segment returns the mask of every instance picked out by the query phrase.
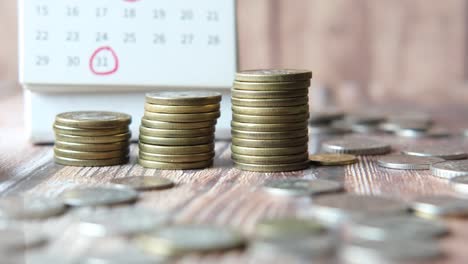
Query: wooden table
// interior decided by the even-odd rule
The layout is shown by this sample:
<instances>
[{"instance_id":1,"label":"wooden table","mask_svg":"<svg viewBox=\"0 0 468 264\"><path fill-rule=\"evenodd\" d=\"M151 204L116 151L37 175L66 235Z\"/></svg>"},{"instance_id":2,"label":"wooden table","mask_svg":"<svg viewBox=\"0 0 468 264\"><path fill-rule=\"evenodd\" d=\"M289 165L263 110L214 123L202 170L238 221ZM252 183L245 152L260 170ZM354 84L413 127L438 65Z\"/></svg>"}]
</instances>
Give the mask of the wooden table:
<instances>
[{"instance_id":1,"label":"wooden table","mask_svg":"<svg viewBox=\"0 0 468 264\"><path fill-rule=\"evenodd\" d=\"M246 172L234 169L230 156L229 141L216 141L216 154L214 166L210 169L190 171L162 171L143 168L136 164L137 145L132 146L130 163L122 166L96 168L66 167L54 164L52 146L34 146L26 141L21 113L22 105L20 95L1 100L2 109L0 116L0 196L24 194L54 196L66 189L76 186L106 184L113 178L142 175L160 175L177 182L177 187L169 190L142 193L141 198L136 205L158 211L170 213L175 223L204 223L233 226L248 234L258 219L284 216L297 214L302 209L294 199L278 199L261 192L259 187L267 180L291 178L292 177L310 179L320 178L344 181L347 191L362 194L381 195L400 198L408 200L417 195L430 194L444 194L455 195L446 181L432 176L429 171L402 171L379 168L374 161L376 156L360 157L359 163L342 167L312 167L308 170L286 173L258 173ZM468 263L468 220L447 220L452 230L452 235L442 240L443 247L447 254L446 258L430 263ZM445 140L408 140L386 135L371 135L377 138L391 143L396 150L410 144L431 143L437 144L442 143L455 144L467 149L468 140L461 137ZM458 130L462 126L468 111L465 107L458 108L451 106L451 109L445 108L441 111L433 111L442 124ZM244 253L235 251L224 255L196 256L188 256L181 260L185 263L228 263L248 260ZM48 220L42 223L44 229L60 238L51 247L60 247L63 243L63 225L68 217L66 215L60 218ZM319 139L311 137L311 150L316 149ZM70 241L75 241L73 235Z\"/></svg>"}]
</instances>

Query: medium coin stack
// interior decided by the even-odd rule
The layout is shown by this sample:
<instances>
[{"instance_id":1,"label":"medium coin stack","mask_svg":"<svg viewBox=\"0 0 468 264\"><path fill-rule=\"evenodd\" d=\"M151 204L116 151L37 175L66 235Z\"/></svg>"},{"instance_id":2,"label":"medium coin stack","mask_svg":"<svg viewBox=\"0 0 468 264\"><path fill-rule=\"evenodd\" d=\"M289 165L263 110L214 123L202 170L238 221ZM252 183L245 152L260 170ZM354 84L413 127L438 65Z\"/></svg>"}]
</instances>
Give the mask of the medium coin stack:
<instances>
[{"instance_id":1,"label":"medium coin stack","mask_svg":"<svg viewBox=\"0 0 468 264\"><path fill-rule=\"evenodd\" d=\"M55 162L59 164L71 166L88 166L92 167L117 165L127 163L129 159L129 141L131 137L131 133L128 126L131 122L131 116L122 113L97 111L79 111L77 112L68 112L57 115L53 126L56 139L54 151L55 155Z\"/></svg>"},{"instance_id":2,"label":"medium coin stack","mask_svg":"<svg viewBox=\"0 0 468 264\"><path fill-rule=\"evenodd\" d=\"M311 71L297 70L252 70L237 73L232 92L232 105L233 115L231 124L232 132L232 158L237 168L244 170L266 172L302 170L309 166L308 155L308 120L309 116L308 91L312 75Z\"/></svg>"},{"instance_id":3,"label":"medium coin stack","mask_svg":"<svg viewBox=\"0 0 468 264\"><path fill-rule=\"evenodd\" d=\"M212 165L214 156L214 138L215 126L220 115L220 108L221 94L213 92L191 91L169 91L165 92L160 92L150 93L146 95L145 113L140 127L139 160L139 164L147 168L176 170L177 169L198 169L208 167Z\"/></svg>"}]
</instances>

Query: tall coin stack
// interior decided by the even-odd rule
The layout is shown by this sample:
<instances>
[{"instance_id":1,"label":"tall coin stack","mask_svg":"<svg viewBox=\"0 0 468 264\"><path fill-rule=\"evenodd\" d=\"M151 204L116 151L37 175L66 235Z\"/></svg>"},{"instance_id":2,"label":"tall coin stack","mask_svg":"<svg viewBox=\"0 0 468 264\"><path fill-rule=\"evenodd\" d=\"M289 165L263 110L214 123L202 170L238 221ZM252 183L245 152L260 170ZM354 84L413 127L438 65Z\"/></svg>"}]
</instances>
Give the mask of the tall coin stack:
<instances>
[{"instance_id":1,"label":"tall coin stack","mask_svg":"<svg viewBox=\"0 0 468 264\"><path fill-rule=\"evenodd\" d=\"M232 104L233 116L231 124L232 130L232 158L237 168L249 171L269 172L302 170L309 166L308 156L308 120L309 116L308 97L308 90L312 75L311 71L295 70L252 70L237 73L232 92Z\"/></svg>"},{"instance_id":2,"label":"tall coin stack","mask_svg":"<svg viewBox=\"0 0 468 264\"><path fill-rule=\"evenodd\" d=\"M56 138L54 151L55 155L55 162L59 164L71 166L107 166L124 164L129 161L129 141L131 137L131 133L128 126L131 122L131 116L122 113L95 111L80 111L78 112L68 112L57 115L53 126Z\"/></svg>"},{"instance_id":3,"label":"tall coin stack","mask_svg":"<svg viewBox=\"0 0 468 264\"><path fill-rule=\"evenodd\" d=\"M213 92L191 91L169 91L165 92L160 92L150 93L146 95L145 113L140 127L139 160L139 164L147 168L176 170L177 169L197 169L209 167L213 164L214 152L214 136L217 120L220 116L220 108L221 94Z\"/></svg>"}]
</instances>

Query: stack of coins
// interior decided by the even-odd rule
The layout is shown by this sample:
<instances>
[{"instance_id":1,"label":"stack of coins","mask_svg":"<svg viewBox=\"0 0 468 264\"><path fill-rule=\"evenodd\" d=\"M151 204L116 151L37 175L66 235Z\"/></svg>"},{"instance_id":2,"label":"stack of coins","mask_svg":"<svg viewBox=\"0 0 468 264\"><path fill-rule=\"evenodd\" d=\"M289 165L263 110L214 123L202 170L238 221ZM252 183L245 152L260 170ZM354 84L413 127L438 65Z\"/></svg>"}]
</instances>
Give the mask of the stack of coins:
<instances>
[{"instance_id":1,"label":"stack of coins","mask_svg":"<svg viewBox=\"0 0 468 264\"><path fill-rule=\"evenodd\" d=\"M237 168L249 171L271 172L278 171L291 171L304 169L308 167L308 120L309 116L308 91L312 75L311 71L295 70L252 70L237 73L232 92L233 116L231 125L232 129L232 158Z\"/></svg>"},{"instance_id":2,"label":"stack of coins","mask_svg":"<svg viewBox=\"0 0 468 264\"><path fill-rule=\"evenodd\" d=\"M214 138L215 126L220 115L220 108L221 94L213 92L189 91L175 91L171 92L162 92L150 93L146 95L145 113L140 127L139 160L139 164L147 168L176 170L177 169L198 169L208 167L212 165L214 156Z\"/></svg>"},{"instance_id":3,"label":"stack of coins","mask_svg":"<svg viewBox=\"0 0 468 264\"><path fill-rule=\"evenodd\" d=\"M78 112L68 112L57 115L53 126L56 139L54 151L55 155L55 162L59 164L71 166L107 166L123 164L127 163L129 159L129 142L131 135L129 128L131 121L131 116L122 113L95 111L80 111Z\"/></svg>"}]
</instances>

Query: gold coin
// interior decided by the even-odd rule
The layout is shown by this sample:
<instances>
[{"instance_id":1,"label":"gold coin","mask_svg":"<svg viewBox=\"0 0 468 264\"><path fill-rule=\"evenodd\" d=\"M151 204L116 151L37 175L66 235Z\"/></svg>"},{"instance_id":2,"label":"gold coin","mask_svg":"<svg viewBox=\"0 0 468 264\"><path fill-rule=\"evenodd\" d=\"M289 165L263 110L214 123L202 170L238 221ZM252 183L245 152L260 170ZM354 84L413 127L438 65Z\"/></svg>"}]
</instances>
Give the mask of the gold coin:
<instances>
[{"instance_id":1,"label":"gold coin","mask_svg":"<svg viewBox=\"0 0 468 264\"><path fill-rule=\"evenodd\" d=\"M232 144L235 145L243 147L264 148L274 148L289 147L296 146L307 145L308 141L308 137L304 137L293 139L268 140L241 139L234 137L232 139Z\"/></svg>"},{"instance_id":2,"label":"gold coin","mask_svg":"<svg viewBox=\"0 0 468 264\"><path fill-rule=\"evenodd\" d=\"M303 97L308 97L308 90L306 89L297 90L277 91L252 91L232 89L231 94L233 98L238 98L243 99L241 98L250 99L280 99L284 98Z\"/></svg>"},{"instance_id":3,"label":"gold coin","mask_svg":"<svg viewBox=\"0 0 468 264\"><path fill-rule=\"evenodd\" d=\"M231 98L232 105L236 106L257 107L283 107L292 106L303 105L308 103L308 97L301 97L290 98L276 99L251 99Z\"/></svg>"},{"instance_id":4,"label":"gold coin","mask_svg":"<svg viewBox=\"0 0 468 264\"><path fill-rule=\"evenodd\" d=\"M145 160L140 158L138 162L142 167L155 169L170 170L180 170L201 169L206 168L212 166L213 162L213 160L209 160L197 162L185 163L173 163L161 162Z\"/></svg>"},{"instance_id":5,"label":"gold coin","mask_svg":"<svg viewBox=\"0 0 468 264\"><path fill-rule=\"evenodd\" d=\"M187 130L195 129L200 128L205 128L214 126L218 123L216 122L218 121L214 120L199 122L187 123L173 122L166 122L151 120L144 118L142 118L141 122L142 126L150 128L161 129Z\"/></svg>"},{"instance_id":6,"label":"gold coin","mask_svg":"<svg viewBox=\"0 0 468 264\"><path fill-rule=\"evenodd\" d=\"M129 157L114 158L110 159L100 160L89 160L75 159L63 157L57 156L54 157L55 163L68 166L89 167L101 167L105 166L122 165L128 163L129 159Z\"/></svg>"},{"instance_id":7,"label":"gold coin","mask_svg":"<svg viewBox=\"0 0 468 264\"><path fill-rule=\"evenodd\" d=\"M239 169L247 171L260 172L282 172L291 171L302 170L307 169L310 165L309 161L305 161L307 162L302 162L287 164L266 165L250 164L245 163L235 162L235 167Z\"/></svg>"},{"instance_id":8,"label":"gold coin","mask_svg":"<svg viewBox=\"0 0 468 264\"><path fill-rule=\"evenodd\" d=\"M243 123L247 123L268 124L293 123L306 121L308 118L308 113L304 114L291 115L273 116L265 116L245 115L233 113L232 116L232 120Z\"/></svg>"},{"instance_id":9,"label":"gold coin","mask_svg":"<svg viewBox=\"0 0 468 264\"><path fill-rule=\"evenodd\" d=\"M56 116L55 120L57 125L70 127L81 128L111 128L128 126L131 122L131 116L123 113L114 112L98 111L79 111L77 112L70 112L62 113Z\"/></svg>"},{"instance_id":10,"label":"gold coin","mask_svg":"<svg viewBox=\"0 0 468 264\"><path fill-rule=\"evenodd\" d=\"M219 93L215 92L203 91L163 91L161 92L155 92L146 94L146 102L153 104L165 105L186 106L199 106L203 105L218 104L221 100L223 96Z\"/></svg>"},{"instance_id":11,"label":"gold coin","mask_svg":"<svg viewBox=\"0 0 468 264\"><path fill-rule=\"evenodd\" d=\"M214 147L215 147L214 143L200 145L184 146L164 146L147 144L140 142L139 147L140 151L157 154L179 155L188 154L196 154L210 152L214 151Z\"/></svg>"},{"instance_id":12,"label":"gold coin","mask_svg":"<svg viewBox=\"0 0 468 264\"><path fill-rule=\"evenodd\" d=\"M306 145L297 146L293 147L273 148L261 148L243 147L235 145L231 145L231 152L237 154L243 155L258 156L279 156L292 155L301 153L308 152L308 146Z\"/></svg>"},{"instance_id":13,"label":"gold coin","mask_svg":"<svg viewBox=\"0 0 468 264\"><path fill-rule=\"evenodd\" d=\"M118 142L127 141L131 138L131 134L132 133L128 132L126 133L109 136L79 136L69 135L59 134L55 134L55 137L57 141L63 141L75 143L88 143L92 144L97 143L97 144L106 143L111 143Z\"/></svg>"},{"instance_id":14,"label":"gold coin","mask_svg":"<svg viewBox=\"0 0 468 264\"><path fill-rule=\"evenodd\" d=\"M159 190L172 188L176 184L170 180L166 178L154 176L132 176L128 177L118 178L111 180L111 183L127 186L134 189L139 191L154 190Z\"/></svg>"},{"instance_id":15,"label":"gold coin","mask_svg":"<svg viewBox=\"0 0 468 264\"><path fill-rule=\"evenodd\" d=\"M304 105L291 107L250 107L236 106L232 106L232 111L235 113L249 115L269 116L280 115L288 115L308 113L309 112L309 108L308 104Z\"/></svg>"},{"instance_id":16,"label":"gold coin","mask_svg":"<svg viewBox=\"0 0 468 264\"><path fill-rule=\"evenodd\" d=\"M75 143L64 141L55 141L55 146L58 148L67 150L78 151L100 152L109 151L123 150L128 149L130 144L128 141L124 141L112 143L100 144L89 144Z\"/></svg>"},{"instance_id":17,"label":"gold coin","mask_svg":"<svg viewBox=\"0 0 468 264\"><path fill-rule=\"evenodd\" d=\"M139 158L146 160L153 161L163 162L174 163L187 163L203 161L214 159L213 158L215 154L216 153L212 152L195 154L177 155L169 154L170 155L164 154L157 154L140 151L139 154Z\"/></svg>"},{"instance_id":18,"label":"gold coin","mask_svg":"<svg viewBox=\"0 0 468 264\"><path fill-rule=\"evenodd\" d=\"M271 91L288 90L292 90L308 88L311 84L310 80L305 80L307 81L289 82L245 82L235 81L233 84L233 88L241 90L260 91Z\"/></svg>"},{"instance_id":19,"label":"gold coin","mask_svg":"<svg viewBox=\"0 0 468 264\"><path fill-rule=\"evenodd\" d=\"M307 152L299 154L282 156L261 156L243 155L232 153L231 157L232 157L233 161L242 163L255 164L269 165L282 164L287 164L294 163L303 162L307 161L308 157L308 153Z\"/></svg>"},{"instance_id":20,"label":"gold coin","mask_svg":"<svg viewBox=\"0 0 468 264\"><path fill-rule=\"evenodd\" d=\"M55 124L54 124L53 128L55 132L55 133L68 135L85 136L108 136L125 133L129 132L129 130L128 126L112 128L104 129L83 129L63 126Z\"/></svg>"},{"instance_id":21,"label":"gold coin","mask_svg":"<svg viewBox=\"0 0 468 264\"><path fill-rule=\"evenodd\" d=\"M217 112L200 113L194 114L170 114L160 113L146 112L145 111L144 118L151 120L167 122L175 122L188 123L208 121L215 120L220 117L220 113L219 111Z\"/></svg>"},{"instance_id":22,"label":"gold coin","mask_svg":"<svg viewBox=\"0 0 468 264\"><path fill-rule=\"evenodd\" d=\"M207 136L211 135L215 132L215 128L213 127L196 129L188 130L171 130L159 129L149 128L142 126L140 126L140 134L143 134L148 136L157 137L168 137L172 138L187 137L192 137Z\"/></svg>"},{"instance_id":23,"label":"gold coin","mask_svg":"<svg viewBox=\"0 0 468 264\"><path fill-rule=\"evenodd\" d=\"M231 125L232 129L244 131L270 132L279 132L299 130L306 129L308 128L308 123L309 122L305 121L294 123L269 124L247 123L243 123L235 121L231 121Z\"/></svg>"},{"instance_id":24,"label":"gold coin","mask_svg":"<svg viewBox=\"0 0 468 264\"><path fill-rule=\"evenodd\" d=\"M165 146L185 146L198 145L212 143L214 140L214 135L198 137L186 138L170 138L156 137L152 137L144 135L140 135L140 142L148 144L160 145Z\"/></svg>"},{"instance_id":25,"label":"gold coin","mask_svg":"<svg viewBox=\"0 0 468 264\"><path fill-rule=\"evenodd\" d=\"M161 113L176 114L190 114L197 113L216 112L220 110L220 104L203 105L197 106L176 106L162 105L145 103L145 110L149 112Z\"/></svg>"},{"instance_id":26,"label":"gold coin","mask_svg":"<svg viewBox=\"0 0 468 264\"><path fill-rule=\"evenodd\" d=\"M128 156L129 152L129 150L128 149L124 150L108 151L104 152L93 152L75 151L62 149L55 147L54 150L55 155L66 158L76 159L91 160L102 160L107 159L124 157Z\"/></svg>"},{"instance_id":27,"label":"gold coin","mask_svg":"<svg viewBox=\"0 0 468 264\"><path fill-rule=\"evenodd\" d=\"M353 164L357 162L358 160L356 156L348 154L317 154L313 155L310 155L309 158L313 165L314 164L326 166L333 166L344 165Z\"/></svg>"},{"instance_id":28,"label":"gold coin","mask_svg":"<svg viewBox=\"0 0 468 264\"><path fill-rule=\"evenodd\" d=\"M312 77L312 72L307 70L285 69L259 69L257 70L247 70L238 72L235 79L238 81L249 82L291 82L305 80L310 80Z\"/></svg>"},{"instance_id":29,"label":"gold coin","mask_svg":"<svg viewBox=\"0 0 468 264\"><path fill-rule=\"evenodd\" d=\"M299 130L282 132L260 132L244 131L232 129L231 131L232 137L248 139L258 139L262 140L277 139L282 139L297 138L301 137L308 136L308 129Z\"/></svg>"}]
</instances>

